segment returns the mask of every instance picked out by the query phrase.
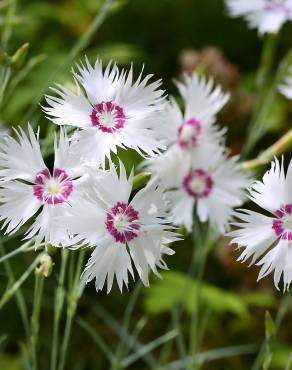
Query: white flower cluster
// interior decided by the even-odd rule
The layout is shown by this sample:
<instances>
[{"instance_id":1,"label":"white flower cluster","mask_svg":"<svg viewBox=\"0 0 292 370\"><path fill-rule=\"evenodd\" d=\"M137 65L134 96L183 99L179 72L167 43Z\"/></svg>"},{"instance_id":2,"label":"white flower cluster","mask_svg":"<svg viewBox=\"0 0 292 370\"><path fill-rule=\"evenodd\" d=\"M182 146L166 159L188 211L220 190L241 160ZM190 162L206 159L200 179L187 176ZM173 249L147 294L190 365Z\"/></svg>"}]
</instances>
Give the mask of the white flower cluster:
<instances>
[{"instance_id":1,"label":"white flower cluster","mask_svg":"<svg viewBox=\"0 0 292 370\"><path fill-rule=\"evenodd\" d=\"M243 190L248 184L248 178L237 169L237 157L229 158L227 150L224 145L224 138L225 130L219 128L216 124L216 115L226 103L229 97L219 86L215 87L212 78L208 80L194 73L190 76L184 74L184 82L176 82L184 104L184 112L182 112L175 100L171 99L165 110L164 119L168 126L170 145L167 151L157 157L146 160L146 165L160 180L168 191L168 197L170 204L171 221L176 225L184 225L189 232L192 228L194 215L197 215L201 222L208 221L215 231L223 233L228 229L228 224L232 217L233 208L242 205L244 198Z\"/></svg>"},{"instance_id":2,"label":"white flower cluster","mask_svg":"<svg viewBox=\"0 0 292 370\"><path fill-rule=\"evenodd\" d=\"M257 28L260 35L267 33L277 33L285 22L292 19L292 0L225 0L228 9L230 13L233 17L244 16L248 22L248 23L251 28Z\"/></svg>"},{"instance_id":3,"label":"white flower cluster","mask_svg":"<svg viewBox=\"0 0 292 370\"><path fill-rule=\"evenodd\" d=\"M243 201L243 190L248 180L236 167L236 158L228 158L223 138L225 131L215 125L216 115L228 100L228 95L223 93L220 87L215 87L213 81L193 75L184 77L184 83L176 82L186 108L183 114L174 99L167 101L160 87L160 81L149 82L151 75L143 78L141 74L134 82L132 68L127 72L110 63L104 70L99 59L92 67L87 59L84 65L78 66L78 72L73 72L75 83L75 91L58 85L54 96L46 96L47 106L43 108L48 117L57 125L68 125L77 128L69 138L62 126L59 135L54 138L54 164L52 169L48 168L43 159L38 137L28 124L28 135L21 129L15 130L16 138L6 135L0 142L0 218L7 234L15 233L27 223L25 239L34 239L36 247L43 243L46 248L49 243L55 247L78 248L85 246L94 248L82 277L85 283L95 278L96 289L100 290L106 285L109 293L115 277L120 289L128 285L129 275L134 276L133 266L145 285L149 285L149 270L159 275L158 268L167 269L162 255L175 253L167 246L180 238L172 225L184 225L190 232L195 211L202 222L208 221L215 230L222 233L226 231L234 207L241 205ZM142 155L153 173L152 178L145 188L132 195L133 173L128 176L122 163L116 168L112 162L112 156L117 154L117 148L130 148Z\"/></svg>"},{"instance_id":4,"label":"white flower cluster","mask_svg":"<svg viewBox=\"0 0 292 370\"><path fill-rule=\"evenodd\" d=\"M145 285L149 285L148 274L150 270L159 275L157 268L168 268L162 258L164 254L174 254L167 244L179 239L178 235L166 218L166 209L162 186L153 178L144 189L131 196L133 181L133 172L128 177L121 161L118 171L112 163L111 153L117 154L117 147L134 149L144 157L155 156L166 148L167 140L162 114L165 104L164 92L160 88L160 81L149 83L150 75L143 78L141 74L134 82L132 68L127 72L110 63L103 71L100 59L92 67L86 59L86 64L78 67L78 72L73 72L76 85L75 93L59 84L57 89L53 89L58 96L46 96L49 107L43 107L46 113L55 124L75 126L77 129L69 139L63 127L59 136L54 138L54 164L52 169L48 168L43 159L38 137L28 124L28 135L21 129L15 130L16 138L6 135L0 141L0 218L7 234L15 233L25 224L29 225L26 229L26 239L34 239L37 248L43 242L46 248L49 243L56 247L80 248L86 245L94 249L82 276L84 283L96 278L96 289L100 290L106 285L109 293L115 277L120 289L128 285L129 272L134 277L133 265Z\"/></svg>"}]
</instances>

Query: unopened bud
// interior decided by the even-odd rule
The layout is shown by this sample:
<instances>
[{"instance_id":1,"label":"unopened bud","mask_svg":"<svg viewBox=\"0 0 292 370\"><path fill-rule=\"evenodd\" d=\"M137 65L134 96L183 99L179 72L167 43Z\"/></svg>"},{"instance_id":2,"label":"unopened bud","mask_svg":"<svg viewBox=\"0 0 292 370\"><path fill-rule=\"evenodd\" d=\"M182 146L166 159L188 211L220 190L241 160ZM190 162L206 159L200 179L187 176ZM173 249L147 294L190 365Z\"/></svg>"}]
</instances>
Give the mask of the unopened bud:
<instances>
[{"instance_id":1,"label":"unopened bud","mask_svg":"<svg viewBox=\"0 0 292 370\"><path fill-rule=\"evenodd\" d=\"M29 44L30 43L25 43L17 50L11 58L11 63L13 67L18 68L21 66L26 58L28 52Z\"/></svg>"},{"instance_id":2,"label":"unopened bud","mask_svg":"<svg viewBox=\"0 0 292 370\"><path fill-rule=\"evenodd\" d=\"M133 181L133 189L131 190L136 190L145 186L148 182L151 176L151 173L147 172L143 172L134 176Z\"/></svg>"},{"instance_id":3,"label":"unopened bud","mask_svg":"<svg viewBox=\"0 0 292 370\"><path fill-rule=\"evenodd\" d=\"M40 260L40 264L38 268L36 270L37 273L42 275L45 277L46 277L50 276L54 264L52 259L51 256L46 253L45 253L41 256Z\"/></svg>"}]
</instances>

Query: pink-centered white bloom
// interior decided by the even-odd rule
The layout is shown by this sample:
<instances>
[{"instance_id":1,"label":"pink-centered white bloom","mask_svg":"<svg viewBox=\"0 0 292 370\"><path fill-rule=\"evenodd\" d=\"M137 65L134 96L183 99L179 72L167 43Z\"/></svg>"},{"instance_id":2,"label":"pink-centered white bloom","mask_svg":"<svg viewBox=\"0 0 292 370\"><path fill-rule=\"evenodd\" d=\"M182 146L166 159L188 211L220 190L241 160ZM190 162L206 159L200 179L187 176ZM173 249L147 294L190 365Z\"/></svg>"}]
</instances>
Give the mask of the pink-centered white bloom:
<instances>
[{"instance_id":1,"label":"pink-centered white bloom","mask_svg":"<svg viewBox=\"0 0 292 370\"><path fill-rule=\"evenodd\" d=\"M226 5L231 15L235 17L242 16L248 21L250 27L258 29L259 34L270 33L277 33L285 22L292 19L292 0L226 0Z\"/></svg>"},{"instance_id":2,"label":"pink-centered white bloom","mask_svg":"<svg viewBox=\"0 0 292 370\"><path fill-rule=\"evenodd\" d=\"M61 227L59 221L64 215L72 199L78 200L82 192L84 178L80 177L84 174L78 164L77 158L71 153L69 143L66 134L61 129L59 140L55 139L55 159L52 171L48 169L43 160L38 139L28 124L28 135L21 129L15 131L17 139L7 135L0 142L0 220L4 221L2 229L6 227L5 233L12 234L34 216L34 219L26 234L26 240L35 237L36 247L44 241L46 246L48 242L55 246L64 246L71 242L65 229Z\"/></svg>"},{"instance_id":3,"label":"pink-centered white bloom","mask_svg":"<svg viewBox=\"0 0 292 370\"><path fill-rule=\"evenodd\" d=\"M282 275L285 290L289 288L292 278L292 171L292 162L291 160L285 176L284 165L276 160L271 163L271 169L264 174L262 181L255 181L250 188L250 197L253 202L264 210L268 215L255 211L243 209L237 211L236 216L239 220L233 224L238 228L228 234L233 237L231 242L238 244L239 247L244 249L239 258L240 261L244 262L251 258L250 264L255 264L261 267L258 278L258 280L266 276L271 273L274 273L274 282L277 289Z\"/></svg>"},{"instance_id":4,"label":"pink-centered white bloom","mask_svg":"<svg viewBox=\"0 0 292 370\"><path fill-rule=\"evenodd\" d=\"M95 248L88 262L82 277L83 282L86 283L94 279L97 291L107 285L107 293L111 290L115 277L121 292L123 285L127 286L129 272L134 279L133 264L145 286L149 286L148 274L151 269L159 277L158 267L166 269L166 265L162 258L162 254L174 254L173 250L166 246L169 243L178 239L165 220L165 208L163 192L156 182L151 181L145 188L141 190L131 199L132 183L132 174L127 178L124 166L120 164L119 176L113 165L111 165L110 171L100 171L92 175L92 192L81 202L73 201L72 206L69 210L66 222L69 231L78 242L83 242Z\"/></svg>"},{"instance_id":5,"label":"pink-centered white bloom","mask_svg":"<svg viewBox=\"0 0 292 370\"><path fill-rule=\"evenodd\" d=\"M179 165L177 158L183 158L183 161L190 161L194 155L198 161L206 156L206 153L220 150L223 139L224 130L220 130L214 124L216 120L216 115L223 107L229 99L229 94L223 92L220 86L215 86L213 80L198 76L195 72L190 76L185 74L182 82L175 82L183 99L184 107L183 113L173 98L166 106L164 117L167 123L167 128L168 140L170 144L169 149L161 155L157 157L149 159L146 162L152 172L157 173L161 178L168 175L161 172L176 164ZM175 163L168 163L172 159Z\"/></svg>"},{"instance_id":6,"label":"pink-centered white bloom","mask_svg":"<svg viewBox=\"0 0 292 370\"><path fill-rule=\"evenodd\" d=\"M233 208L242 204L244 199L244 194L243 190L248 183L247 177L240 172L236 166L236 157L228 158L219 152L210 155L206 154L205 158L199 161L193 160L191 166L185 161L181 160L179 165L173 166L172 170L164 171L170 174L161 180L169 190L168 195L170 202L171 221L176 225L184 225L188 231L192 231L193 219L195 212L202 223L208 221L215 231L223 233L228 229L228 223L232 217Z\"/></svg>"},{"instance_id":7,"label":"pink-centered white bloom","mask_svg":"<svg viewBox=\"0 0 292 370\"><path fill-rule=\"evenodd\" d=\"M135 82L132 68L128 71L120 70L110 62L103 71L101 60L97 60L94 66L91 66L87 59L84 65L77 66L78 72L73 72L76 85L76 94L63 86L58 85L56 89L52 89L59 97L47 96L46 99L49 106L43 109L54 123L60 125L70 125L80 129L73 137L76 142L74 148L84 161L92 161L104 163L105 159L111 157L111 152L116 153L118 147L134 149L143 156L154 156L165 148L165 139L162 127L163 123L160 113L164 106L164 92L160 88L161 80L148 83L152 75L142 78L142 71Z\"/></svg>"}]
</instances>

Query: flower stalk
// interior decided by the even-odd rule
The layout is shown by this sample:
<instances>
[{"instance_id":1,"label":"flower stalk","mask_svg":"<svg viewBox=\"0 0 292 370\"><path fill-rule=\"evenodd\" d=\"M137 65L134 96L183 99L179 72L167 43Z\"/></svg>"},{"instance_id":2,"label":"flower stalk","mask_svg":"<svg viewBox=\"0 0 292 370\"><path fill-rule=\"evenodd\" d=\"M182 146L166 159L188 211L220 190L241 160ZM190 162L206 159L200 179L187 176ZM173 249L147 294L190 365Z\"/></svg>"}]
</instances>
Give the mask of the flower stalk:
<instances>
[{"instance_id":1,"label":"flower stalk","mask_svg":"<svg viewBox=\"0 0 292 370\"><path fill-rule=\"evenodd\" d=\"M19 254L20 253L28 252L35 249L35 247L34 246L30 246L31 242L32 241L29 241L23 244L18 248L17 248L10 252L4 255L0 258L0 263L1 263Z\"/></svg>"},{"instance_id":2,"label":"flower stalk","mask_svg":"<svg viewBox=\"0 0 292 370\"><path fill-rule=\"evenodd\" d=\"M61 347L60 360L58 370L64 370L69 342L71 333L72 325L76 312L78 301L82 293L82 288L80 282L80 276L84 261L85 251L81 250L78 258L77 265L75 271L75 277L72 284L71 288L68 293L67 310L65 328L63 340Z\"/></svg>"},{"instance_id":3,"label":"flower stalk","mask_svg":"<svg viewBox=\"0 0 292 370\"><path fill-rule=\"evenodd\" d=\"M282 300L277 312L276 315L274 322L274 329L273 336L265 335L265 339L260 348L253 364L251 368L251 370L257 370L264 369L265 361L267 357L272 355L271 348L270 348L274 338L277 335L283 320L289 310L291 306L291 295L287 294Z\"/></svg>"},{"instance_id":4,"label":"flower stalk","mask_svg":"<svg viewBox=\"0 0 292 370\"><path fill-rule=\"evenodd\" d=\"M0 309L2 309L5 304L16 294L21 286L26 280L38 265L41 255L37 256L33 262L27 269L19 279L13 283L13 285L5 292L0 300Z\"/></svg>"},{"instance_id":5,"label":"flower stalk","mask_svg":"<svg viewBox=\"0 0 292 370\"><path fill-rule=\"evenodd\" d=\"M28 315L26 303L23 295L21 289L18 289L15 294L15 297L19 312L22 319L25 332L27 339L29 340L30 333L29 322L29 317ZM3 263L4 268L8 278L9 284L9 285L13 285L15 281L13 270L8 259L6 259ZM5 253L4 248L2 240L0 242L0 251L1 255Z\"/></svg>"},{"instance_id":6,"label":"flower stalk","mask_svg":"<svg viewBox=\"0 0 292 370\"><path fill-rule=\"evenodd\" d=\"M35 286L34 293L33 310L31 318L31 346L32 366L33 370L37 370L38 368L37 353L37 349L39 337L39 330L40 314L42 303L44 281L45 275L37 268L35 271Z\"/></svg>"},{"instance_id":7,"label":"flower stalk","mask_svg":"<svg viewBox=\"0 0 292 370\"><path fill-rule=\"evenodd\" d=\"M273 66L274 61L278 44L279 36L280 32L276 33L266 33L262 53L257 75L256 80L257 85L258 89L261 89L265 84L266 83L270 73Z\"/></svg>"},{"instance_id":8,"label":"flower stalk","mask_svg":"<svg viewBox=\"0 0 292 370\"><path fill-rule=\"evenodd\" d=\"M274 100L278 92L278 86L287 74L287 71L291 65L292 61L292 50L291 48L281 63L277 70L276 75L273 81L269 86L261 84L261 90L259 94L258 102L251 120L247 132L247 138L242 152L244 157L246 157L254 147L257 143L260 138L264 136L267 131L267 127L265 125L266 118L269 113ZM268 70L264 73L267 75Z\"/></svg>"},{"instance_id":9,"label":"flower stalk","mask_svg":"<svg viewBox=\"0 0 292 370\"><path fill-rule=\"evenodd\" d=\"M243 170L253 170L257 169L262 166L268 164L274 157L278 157L284 153L292 147L292 129L291 129L271 146L262 152L257 158L243 162L241 163L240 168Z\"/></svg>"},{"instance_id":10,"label":"flower stalk","mask_svg":"<svg viewBox=\"0 0 292 370\"><path fill-rule=\"evenodd\" d=\"M213 246L216 239L216 236L213 231L209 226L206 231L206 225L200 223L196 217L193 219L195 220L193 232L192 236L193 240L194 256L194 266L196 266L196 274L197 284L195 292L194 301L195 301L194 308L191 319L190 332L190 336L189 340L190 344L189 351L189 356L191 360L188 365L187 369L190 370L198 369L198 365L196 362L196 355L199 349L200 343L199 333L200 331L200 315L201 293L202 283L208 255L212 246Z\"/></svg>"},{"instance_id":11,"label":"flower stalk","mask_svg":"<svg viewBox=\"0 0 292 370\"><path fill-rule=\"evenodd\" d=\"M51 370L56 370L57 366L57 357L59 346L59 335L60 321L63 308L65 295L64 282L66 274L68 258L69 256L69 250L63 249L61 253L61 264L60 273L58 281L58 286L55 292L54 314L53 333L52 342L51 365Z\"/></svg>"}]
</instances>

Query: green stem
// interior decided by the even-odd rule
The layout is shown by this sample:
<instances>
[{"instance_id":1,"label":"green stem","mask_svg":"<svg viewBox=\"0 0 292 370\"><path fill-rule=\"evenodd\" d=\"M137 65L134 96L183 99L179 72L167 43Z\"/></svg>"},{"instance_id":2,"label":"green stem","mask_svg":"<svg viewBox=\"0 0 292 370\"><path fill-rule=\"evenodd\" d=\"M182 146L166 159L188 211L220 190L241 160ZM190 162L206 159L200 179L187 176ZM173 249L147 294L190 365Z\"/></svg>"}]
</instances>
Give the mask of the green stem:
<instances>
[{"instance_id":1,"label":"green stem","mask_svg":"<svg viewBox=\"0 0 292 370\"><path fill-rule=\"evenodd\" d=\"M62 344L60 357L59 370L63 370L65 368L65 364L67 352L68 347L70 338L72 325L74 313L70 314L67 314L65 326L64 335Z\"/></svg>"},{"instance_id":2,"label":"green stem","mask_svg":"<svg viewBox=\"0 0 292 370\"><path fill-rule=\"evenodd\" d=\"M55 293L54 314L53 332L52 341L51 364L51 370L56 370L57 366L57 355L59 347L59 334L60 320L63 308L64 302L65 293L64 284L68 259L69 255L69 251L67 249L63 249L61 253L61 264L60 273L58 281L58 286Z\"/></svg>"},{"instance_id":3,"label":"green stem","mask_svg":"<svg viewBox=\"0 0 292 370\"><path fill-rule=\"evenodd\" d=\"M18 290L25 281L34 270L37 266L40 260L41 255L38 255L33 262L27 269L19 279L13 283L13 284L3 295L0 300L0 309L2 309L5 304L16 294Z\"/></svg>"},{"instance_id":4,"label":"green stem","mask_svg":"<svg viewBox=\"0 0 292 370\"><path fill-rule=\"evenodd\" d=\"M247 133L247 139L244 147L242 153L245 158L254 147L260 138L264 136L267 131L266 125L265 124L267 115L269 114L272 105L277 93L279 83L281 83L283 79L286 75L292 61L292 48L287 54L281 63L277 70L276 76L272 82L269 87L265 84L259 93L258 103L256 105L255 110L248 128Z\"/></svg>"},{"instance_id":5,"label":"green stem","mask_svg":"<svg viewBox=\"0 0 292 370\"><path fill-rule=\"evenodd\" d=\"M7 254L6 254L0 258L0 263L1 263L22 252L26 252L30 251L34 249L34 247L29 247L29 246L31 242L30 240L29 242L25 243L18 248L14 249L14 250Z\"/></svg>"},{"instance_id":6,"label":"green stem","mask_svg":"<svg viewBox=\"0 0 292 370\"><path fill-rule=\"evenodd\" d=\"M92 37L96 31L101 25L105 19L111 7L114 0L105 0L103 5L99 11L86 31L74 46L71 50L66 61L65 62L63 66L63 70L62 71L77 57L81 50L84 50L89 43Z\"/></svg>"},{"instance_id":7,"label":"green stem","mask_svg":"<svg viewBox=\"0 0 292 370\"><path fill-rule=\"evenodd\" d=\"M30 333L29 326L29 320L26 303L23 295L21 289L18 289L15 294L16 301L23 323L27 339L29 340ZM15 280L14 274L9 261L5 260L3 264L7 274L9 282L10 287L14 284ZM1 240L0 243L0 250L2 255L4 252L4 248Z\"/></svg>"},{"instance_id":8,"label":"green stem","mask_svg":"<svg viewBox=\"0 0 292 370\"><path fill-rule=\"evenodd\" d=\"M208 225L200 223L196 217L194 217L193 235L192 233L193 241L193 251L190 265L188 271L189 281L186 283L181 295L174 308L176 312L174 313L173 318L176 328L180 335L176 338L178 349L180 353L185 353L186 351L182 332L180 328L180 317L184 301L193 283L193 278L197 277L196 299L195 303L196 307L193 312L189 340L190 344L189 348L189 352L194 352L194 348L197 348L199 344L199 339L194 337L198 333L192 330L198 319L197 314L198 316L199 308L198 310L202 279L208 254L215 241L215 234L212 233ZM194 360L194 356L190 356L190 359ZM200 339L202 336L202 330L201 332ZM209 228L206 230L206 226Z\"/></svg>"},{"instance_id":9,"label":"green stem","mask_svg":"<svg viewBox=\"0 0 292 370\"><path fill-rule=\"evenodd\" d=\"M13 0L9 6L6 15L4 19L3 29L2 33L1 42L4 47L7 47L10 37L12 33L12 23L13 19L16 9L17 4L17 0Z\"/></svg>"},{"instance_id":10,"label":"green stem","mask_svg":"<svg viewBox=\"0 0 292 370\"><path fill-rule=\"evenodd\" d=\"M41 273L36 270L35 273L35 286L34 293L33 310L31 318L31 346L32 362L32 366L33 370L38 370L37 355L37 350L39 334L39 326L40 314L42 303L43 291L44 281L44 277Z\"/></svg>"},{"instance_id":11,"label":"green stem","mask_svg":"<svg viewBox=\"0 0 292 370\"><path fill-rule=\"evenodd\" d=\"M148 353L152 352L153 350L166 343L173 340L178 334L176 330L171 330L165 334L146 344L139 350L137 352L130 355L124 359L123 360L121 366L122 369L127 368L133 364L135 362L144 356Z\"/></svg>"},{"instance_id":12,"label":"green stem","mask_svg":"<svg viewBox=\"0 0 292 370\"><path fill-rule=\"evenodd\" d=\"M10 100L14 92L16 87L28 76L33 69L46 59L46 55L44 54L40 54L36 56L31 58L23 68L21 68L17 74L12 78L7 89L5 93L5 97L4 104Z\"/></svg>"},{"instance_id":13,"label":"green stem","mask_svg":"<svg viewBox=\"0 0 292 370\"><path fill-rule=\"evenodd\" d=\"M78 317L76 321L78 325L86 331L96 344L102 351L105 355L110 363L112 363L115 361L115 357L104 340L100 337L93 327L80 317Z\"/></svg>"},{"instance_id":14,"label":"green stem","mask_svg":"<svg viewBox=\"0 0 292 370\"><path fill-rule=\"evenodd\" d=\"M254 159L241 163L240 168L243 170L253 170L258 168L259 167L267 164L276 157L277 157L284 153L292 147L292 129L290 129L286 134L281 137L278 141L271 146L265 150L255 159Z\"/></svg>"},{"instance_id":15,"label":"green stem","mask_svg":"<svg viewBox=\"0 0 292 370\"><path fill-rule=\"evenodd\" d=\"M4 98L4 94L11 76L11 68L8 66L0 66L1 71L0 84L0 108L1 106Z\"/></svg>"},{"instance_id":16,"label":"green stem","mask_svg":"<svg viewBox=\"0 0 292 370\"><path fill-rule=\"evenodd\" d=\"M6 15L4 19L2 29L1 46L5 49L7 49L8 44L10 37L12 33L12 20L14 16L14 14L16 10L17 1L15 0L13 1L12 1L8 8ZM11 69L9 65L7 60L4 60L3 66L0 66L0 75L1 73L0 82L0 107L1 107L4 96L5 91L11 76ZM5 55L7 56L6 54L6 50L4 50Z\"/></svg>"},{"instance_id":17,"label":"green stem","mask_svg":"<svg viewBox=\"0 0 292 370\"><path fill-rule=\"evenodd\" d=\"M71 332L73 320L75 316L78 302L80 296L82 292L80 290L80 277L84 259L85 251L81 249L79 256L77 264L75 271L75 278L72 286L68 293L68 302L66 319L64 335L61 347L60 360L58 370L64 370L68 348Z\"/></svg>"},{"instance_id":18,"label":"green stem","mask_svg":"<svg viewBox=\"0 0 292 370\"><path fill-rule=\"evenodd\" d=\"M123 322L123 330L127 333L128 333L130 324L130 319L142 287L142 285L140 281L136 286L134 290L131 295L126 308L125 310ZM114 370L120 370L121 361L125 354L125 343L124 341L120 341L117 350L116 356L116 361L114 365L113 366Z\"/></svg>"},{"instance_id":19,"label":"green stem","mask_svg":"<svg viewBox=\"0 0 292 370\"><path fill-rule=\"evenodd\" d=\"M177 330L178 334L177 338L176 336L177 347L181 358L185 358L187 355L186 345L184 339L183 333L181 328L180 321L179 309L177 305L175 305L171 311L173 327Z\"/></svg>"},{"instance_id":20,"label":"green stem","mask_svg":"<svg viewBox=\"0 0 292 370\"><path fill-rule=\"evenodd\" d=\"M111 314L98 303L93 306L95 314L100 318L117 334L121 341L124 341L127 345L129 349L137 351L142 350L140 349L145 345L138 340L138 339L133 336L133 333L129 334L124 331L123 326L119 324ZM158 362L151 353L147 353L144 357L145 362L149 369L158 369Z\"/></svg>"},{"instance_id":21,"label":"green stem","mask_svg":"<svg viewBox=\"0 0 292 370\"><path fill-rule=\"evenodd\" d=\"M270 34L266 34L262 51L261 59L256 79L257 89L258 96L255 108L247 132L247 139L245 145L243 149L243 155L246 156L252 149L256 143L258 139L259 135L262 135L259 131L259 122L261 123L263 118L266 113L267 109L270 109L271 104L274 97L275 92L275 88L274 83L267 93L267 86L270 72L272 68L274 59L275 57L276 47L278 39L278 35Z\"/></svg>"},{"instance_id":22,"label":"green stem","mask_svg":"<svg viewBox=\"0 0 292 370\"><path fill-rule=\"evenodd\" d=\"M288 359L285 369L286 370L291 370L292 368L292 349L291 349Z\"/></svg>"},{"instance_id":23,"label":"green stem","mask_svg":"<svg viewBox=\"0 0 292 370\"><path fill-rule=\"evenodd\" d=\"M189 341L190 343L189 353L191 360L189 364L188 369L192 370L197 368L197 365L195 361L195 355L198 351L200 344L199 338L200 320L201 289L202 287L203 277L207 260L207 258L210 248L214 244L215 236L209 225L207 230L204 229L206 225L199 223L196 217L194 219L194 231L192 235L193 237L193 247L195 250L195 263L197 275L196 278L196 285L194 301L194 308L191 320L190 339Z\"/></svg>"},{"instance_id":24,"label":"green stem","mask_svg":"<svg viewBox=\"0 0 292 370\"><path fill-rule=\"evenodd\" d=\"M290 306L291 302L291 297L288 293L288 295L286 295L281 304L277 312L275 320L275 334L273 335L276 335L288 310ZM252 370L260 370L262 367L265 356L265 355L271 344L271 340L270 338L266 338L262 345L256 358L251 369Z\"/></svg>"},{"instance_id":25,"label":"green stem","mask_svg":"<svg viewBox=\"0 0 292 370\"><path fill-rule=\"evenodd\" d=\"M279 33L275 34L267 33L265 37L260 63L257 75L257 83L258 89L261 89L265 84L269 76L270 72L272 68L276 53L279 37Z\"/></svg>"}]
</instances>

